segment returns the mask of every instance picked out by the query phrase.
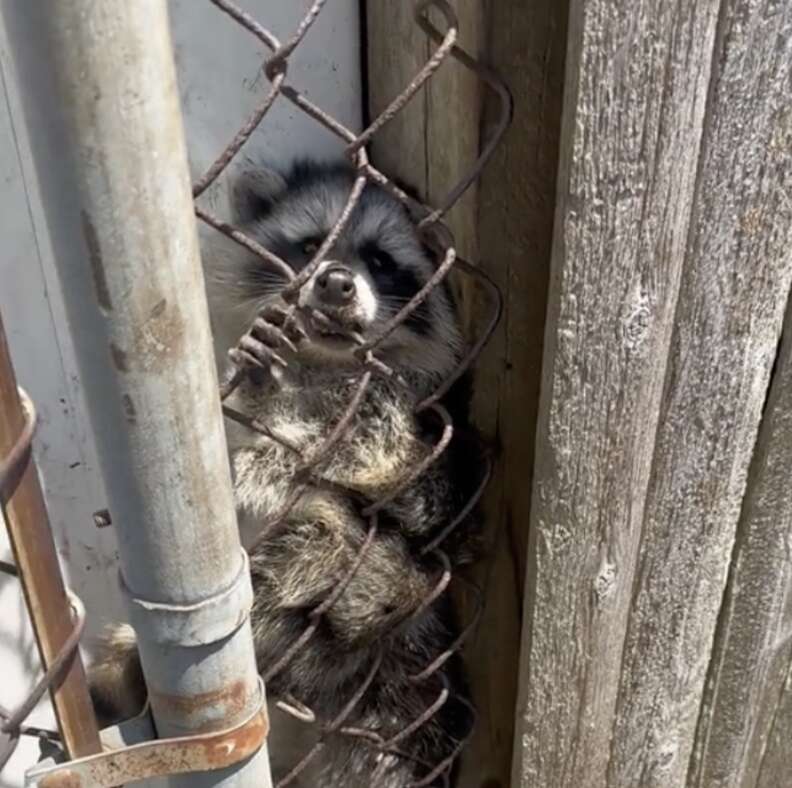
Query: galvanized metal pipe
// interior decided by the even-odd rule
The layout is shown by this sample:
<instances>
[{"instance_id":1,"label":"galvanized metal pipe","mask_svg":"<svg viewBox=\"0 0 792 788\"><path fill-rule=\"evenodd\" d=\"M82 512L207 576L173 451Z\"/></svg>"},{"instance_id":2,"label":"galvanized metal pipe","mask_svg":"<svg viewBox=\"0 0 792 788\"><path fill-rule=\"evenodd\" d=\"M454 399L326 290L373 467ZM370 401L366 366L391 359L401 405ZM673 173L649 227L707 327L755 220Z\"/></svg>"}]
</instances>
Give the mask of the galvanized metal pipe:
<instances>
[{"instance_id":1,"label":"galvanized metal pipe","mask_svg":"<svg viewBox=\"0 0 792 788\"><path fill-rule=\"evenodd\" d=\"M108 491L111 514L118 533L123 583L137 633L155 721L161 737L231 726L248 716L260 700L249 619L250 582L237 530L198 249L189 176L165 0L63 0L3 1L2 7L12 46L57 264ZM173 786L271 786L266 747L242 765L217 772L171 778Z\"/></svg>"}]
</instances>

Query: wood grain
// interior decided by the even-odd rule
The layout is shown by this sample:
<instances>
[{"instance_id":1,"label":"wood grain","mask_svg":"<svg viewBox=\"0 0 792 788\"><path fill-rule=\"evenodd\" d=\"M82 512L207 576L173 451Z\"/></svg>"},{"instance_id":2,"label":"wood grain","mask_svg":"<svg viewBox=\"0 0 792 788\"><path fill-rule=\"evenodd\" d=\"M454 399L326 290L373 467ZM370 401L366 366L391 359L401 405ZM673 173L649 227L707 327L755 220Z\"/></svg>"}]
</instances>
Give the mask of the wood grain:
<instances>
[{"instance_id":1,"label":"wood grain","mask_svg":"<svg viewBox=\"0 0 792 788\"><path fill-rule=\"evenodd\" d=\"M773 738L773 728L792 659L792 486L788 483L792 460L792 312L788 309L785 324L786 336L774 376L748 478L724 602L720 618L702 706L688 785L692 788L756 788L763 765L766 785L782 785L784 775L792 774L792 728L788 727ZM777 750L787 751L780 764L774 764ZM770 752L763 764L766 749Z\"/></svg>"},{"instance_id":2,"label":"wood grain","mask_svg":"<svg viewBox=\"0 0 792 788\"><path fill-rule=\"evenodd\" d=\"M690 788L768 788L783 785L792 773L792 689L788 685L792 655L792 489L789 483L789 470L792 465L792 312L788 305L782 344L750 469L730 570L699 720L689 779ZM792 202L789 198L790 154L792 147L792 103L789 98L791 14L773 16L765 6L763 16L754 16L752 37L743 44L749 52L764 38L768 49L742 61L740 79L752 79L758 92L753 100L763 105L754 125L766 124L765 140L754 139L755 151L747 150L744 155L760 154L755 171L763 174L753 186L764 194L776 192L775 203L766 204L766 197L755 197L742 213L742 241L759 254L783 255L783 244L789 245ZM770 51L776 54L763 61Z\"/></svg>"},{"instance_id":3,"label":"wood grain","mask_svg":"<svg viewBox=\"0 0 792 788\"><path fill-rule=\"evenodd\" d=\"M371 147L372 158L386 174L400 178L416 189L429 204L438 205L469 168L478 154L481 105L481 83L476 75L449 58L405 108L374 137ZM404 89L424 64L435 46L415 22L414 2L384 3L379 0L367 2L369 115L375 118L400 91ZM477 188L475 183L450 212L447 220L454 234L458 251L464 257L475 260L478 252L476 219L477 207ZM483 8L480 0L459 0L453 4L459 24L458 41L468 52L478 53L483 27ZM444 33L447 25L443 16L432 9L429 19Z\"/></svg>"},{"instance_id":4,"label":"wood grain","mask_svg":"<svg viewBox=\"0 0 792 788\"><path fill-rule=\"evenodd\" d=\"M792 772L792 738L789 733L792 729L792 663L790 665L780 698L775 710L772 726L769 733L761 763L756 788L775 788L788 784L789 776Z\"/></svg>"},{"instance_id":5,"label":"wood grain","mask_svg":"<svg viewBox=\"0 0 792 788\"><path fill-rule=\"evenodd\" d=\"M428 58L429 40L414 21L413 3L391 3L378 0L367 0L366 5L368 67L368 113L372 119L378 116L399 93L406 87ZM386 174L404 179L423 195L427 195L427 94L423 89L394 118L375 135L370 146L372 159Z\"/></svg>"},{"instance_id":6,"label":"wood grain","mask_svg":"<svg viewBox=\"0 0 792 788\"><path fill-rule=\"evenodd\" d=\"M630 8L601 0L574 0L570 7L563 129L534 484L512 786L570 788L605 786L619 682L619 667L626 629L670 341L686 246L718 8L718 2L630 4ZM634 778L617 784L636 786Z\"/></svg>"},{"instance_id":7,"label":"wood grain","mask_svg":"<svg viewBox=\"0 0 792 788\"><path fill-rule=\"evenodd\" d=\"M474 410L477 423L498 450L495 472L484 502L487 539L494 549L481 566L480 581L485 590L485 606L477 635L468 649L474 692L480 715L479 724L465 757L461 788L509 787L514 736L514 720L534 450L555 202L567 28L567 4L546 0L529 3L497 0L486 4L487 37L484 46L485 60L503 76L512 91L515 107L513 123L492 161L484 171L479 189L478 223L481 267L499 284L504 298L504 314L498 330L477 366ZM487 104L483 127L486 132L496 108ZM474 314L481 318L482 303L474 303Z\"/></svg>"},{"instance_id":8,"label":"wood grain","mask_svg":"<svg viewBox=\"0 0 792 788\"><path fill-rule=\"evenodd\" d=\"M792 6L773 0L724 0L721 6L688 248L677 307L630 613L609 774L610 786L676 786L685 784L708 665L744 491L792 277L792 224L787 195L792 187L792 107L790 100ZM732 718L713 720L710 756L726 755ZM707 757L700 786L723 785L721 767ZM727 703L728 674L715 670L713 677L721 701Z\"/></svg>"}]
</instances>

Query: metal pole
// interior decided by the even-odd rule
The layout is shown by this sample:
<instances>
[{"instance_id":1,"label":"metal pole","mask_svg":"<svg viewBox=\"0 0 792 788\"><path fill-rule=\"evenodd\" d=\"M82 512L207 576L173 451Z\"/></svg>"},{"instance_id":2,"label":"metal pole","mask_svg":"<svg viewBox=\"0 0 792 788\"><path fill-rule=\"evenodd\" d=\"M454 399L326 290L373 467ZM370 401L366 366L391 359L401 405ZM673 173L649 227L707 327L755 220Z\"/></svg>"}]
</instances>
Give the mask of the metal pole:
<instances>
[{"instance_id":1,"label":"metal pole","mask_svg":"<svg viewBox=\"0 0 792 788\"><path fill-rule=\"evenodd\" d=\"M42 662L45 668L51 666L69 639L76 625L62 577L41 486L33 458L29 457L13 492L2 508L14 556ZM89 696L81 656L76 652L57 685L51 690L53 705L66 752L73 758L100 752L101 748L96 722ZM2 322L0 316L0 460L9 456L25 433L26 419L32 418L32 414L25 414L20 399ZM4 499L0 489L0 505Z\"/></svg>"},{"instance_id":2,"label":"metal pole","mask_svg":"<svg viewBox=\"0 0 792 788\"><path fill-rule=\"evenodd\" d=\"M123 586L137 634L158 735L168 737L228 727L248 717L261 700L249 620L250 580L237 529L199 254L170 33L165 0L28 0L4 0L2 8L13 51L57 264L118 536ZM266 746L242 764L216 772L169 778L172 786L271 786Z\"/></svg>"}]
</instances>

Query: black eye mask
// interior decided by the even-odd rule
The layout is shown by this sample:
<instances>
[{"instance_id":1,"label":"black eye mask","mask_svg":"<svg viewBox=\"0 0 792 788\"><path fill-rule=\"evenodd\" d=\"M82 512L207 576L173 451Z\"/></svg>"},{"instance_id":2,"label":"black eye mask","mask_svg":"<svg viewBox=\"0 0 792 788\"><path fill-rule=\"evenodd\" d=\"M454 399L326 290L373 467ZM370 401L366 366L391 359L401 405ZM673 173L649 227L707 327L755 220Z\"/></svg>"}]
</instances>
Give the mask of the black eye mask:
<instances>
[{"instance_id":1,"label":"black eye mask","mask_svg":"<svg viewBox=\"0 0 792 788\"><path fill-rule=\"evenodd\" d=\"M397 302L392 306L398 311L418 293L422 286L414 272L406 266L401 265L387 252L374 242L369 242L360 248L359 255L366 264L378 293L385 301L392 299ZM430 330L428 322L430 315L427 303L423 302L406 318L405 325L417 334L424 335Z\"/></svg>"}]
</instances>

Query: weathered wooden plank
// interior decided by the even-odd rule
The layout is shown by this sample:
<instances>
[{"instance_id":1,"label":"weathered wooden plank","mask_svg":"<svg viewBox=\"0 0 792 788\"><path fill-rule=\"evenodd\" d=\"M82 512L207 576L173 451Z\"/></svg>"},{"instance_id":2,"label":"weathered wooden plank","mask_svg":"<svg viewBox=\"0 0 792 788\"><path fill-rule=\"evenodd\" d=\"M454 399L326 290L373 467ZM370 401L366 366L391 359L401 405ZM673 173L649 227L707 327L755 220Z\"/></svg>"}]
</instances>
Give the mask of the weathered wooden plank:
<instances>
[{"instance_id":1,"label":"weathered wooden plank","mask_svg":"<svg viewBox=\"0 0 792 788\"><path fill-rule=\"evenodd\" d=\"M792 771L792 737L790 733L792 729L792 663L790 663L783 691L775 710L773 721L763 755L758 778L754 788L778 788L789 784Z\"/></svg>"},{"instance_id":2,"label":"weathered wooden plank","mask_svg":"<svg viewBox=\"0 0 792 788\"><path fill-rule=\"evenodd\" d=\"M426 195L431 204L440 204L478 155L480 139L480 125L483 86L477 75L450 59L427 84L426 117L427 168ZM464 257L473 261L478 260L477 194L479 185L475 182L449 213L447 219L453 232L458 251ZM459 23L459 41L461 46L474 55L478 54L483 36L484 14L482 0L457 0L453 4ZM430 17L439 30L445 30L446 22L439 13L432 11Z\"/></svg>"},{"instance_id":3,"label":"weathered wooden plank","mask_svg":"<svg viewBox=\"0 0 792 788\"><path fill-rule=\"evenodd\" d=\"M477 637L470 643L468 660L480 715L479 724L464 761L461 788L505 788L510 785L525 564L545 316L552 241L561 118L568 3L555 0L536 0L528 4L515 0L493 0L486 4L487 37L483 58L501 74L512 90L515 106L513 124L482 177L479 189L478 223L481 267L499 284L504 298L504 312L500 327L477 367L474 415L479 425L498 448L498 461L485 501L487 539L495 548L482 564L480 581L485 589L485 604ZM486 130L495 107L487 106L484 123Z\"/></svg>"},{"instance_id":4,"label":"weathered wooden plank","mask_svg":"<svg viewBox=\"0 0 792 788\"><path fill-rule=\"evenodd\" d=\"M513 782L526 788L598 788L605 785L621 658L664 378L664 362L669 344L685 249L718 8L718 2L618 4L604 0L574 0L571 4L558 197L537 441Z\"/></svg>"},{"instance_id":5,"label":"weathered wooden plank","mask_svg":"<svg viewBox=\"0 0 792 788\"><path fill-rule=\"evenodd\" d=\"M368 87L367 106L371 119L379 115L398 94L406 87L428 58L429 40L414 21L414 4L410 2L391 3L380 0L366 0ZM425 90L414 97L402 111L375 135L370 147L373 159L384 172L404 179L425 195L427 194L427 94Z\"/></svg>"},{"instance_id":6,"label":"weathered wooden plank","mask_svg":"<svg viewBox=\"0 0 792 788\"><path fill-rule=\"evenodd\" d=\"M722 0L688 250L682 280L653 464L623 663L609 775L610 786L652 786L668 788L685 784L703 689L749 467L792 276L792 220L787 196L792 188L792 103L789 96L792 73L792 5L774 0ZM704 768L714 781L721 769L711 761ZM729 784L702 780L701 786Z\"/></svg>"},{"instance_id":7,"label":"weathered wooden plank","mask_svg":"<svg viewBox=\"0 0 792 788\"><path fill-rule=\"evenodd\" d=\"M688 784L692 788L756 788L762 762L792 658L792 488L789 477L792 466L792 310L788 309L783 343L749 474L724 603L720 618L701 711ZM783 773L767 761L768 785L783 785L782 775L792 776L792 750L788 743ZM792 743L792 728L785 729L777 741Z\"/></svg>"},{"instance_id":8,"label":"weathered wooden plank","mask_svg":"<svg viewBox=\"0 0 792 788\"><path fill-rule=\"evenodd\" d=\"M478 155L481 106L481 83L475 75L449 58L404 109L375 136L370 147L373 160L388 175L397 177L415 189L430 204L439 206ZM415 21L415 2L384 3L380 0L366 0L368 112L373 119L406 87L424 64L435 46ZM454 235L457 251L464 258L476 260L478 255L477 184L473 184L445 218ZM483 14L481 0L460 0L453 5L458 23L458 42L473 54L478 51L483 29ZM452 282L459 297L464 323L469 332L473 331L472 316L474 293L467 278L452 276ZM447 20L435 9L430 9L430 19L440 32L446 32Z\"/></svg>"},{"instance_id":9,"label":"weathered wooden plank","mask_svg":"<svg viewBox=\"0 0 792 788\"><path fill-rule=\"evenodd\" d=\"M432 205L440 204L478 155L481 105L481 84L476 75L449 58L416 97L374 137L371 146L372 159L388 174L400 178L416 189ZM385 3L380 0L368 0L366 7L368 39L368 110L371 117L376 117L400 91L406 87L424 64L435 46L415 22L415 2ZM451 211L448 218L460 255L472 259L477 257L477 187L475 183ZM459 24L458 42L474 55L478 50L483 28L483 8L480 0L459 0L453 4ZM430 20L444 33L447 26L445 17L431 9Z\"/></svg>"}]
</instances>

